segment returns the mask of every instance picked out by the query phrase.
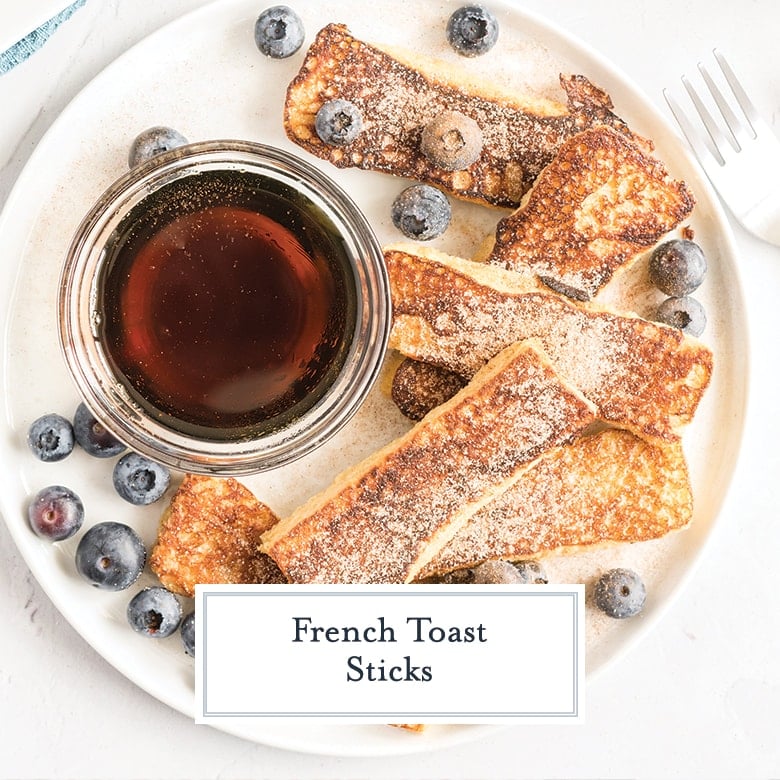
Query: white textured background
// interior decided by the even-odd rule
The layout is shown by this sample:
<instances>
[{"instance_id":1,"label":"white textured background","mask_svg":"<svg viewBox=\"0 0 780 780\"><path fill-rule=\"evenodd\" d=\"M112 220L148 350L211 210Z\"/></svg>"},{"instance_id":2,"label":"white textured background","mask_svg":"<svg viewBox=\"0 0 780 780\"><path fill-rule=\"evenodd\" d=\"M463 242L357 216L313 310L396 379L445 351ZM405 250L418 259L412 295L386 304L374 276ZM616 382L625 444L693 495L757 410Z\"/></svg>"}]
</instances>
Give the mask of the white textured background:
<instances>
[{"instance_id":1,"label":"white textured background","mask_svg":"<svg viewBox=\"0 0 780 780\"><path fill-rule=\"evenodd\" d=\"M443 751L393 759L333 759L287 753L246 742L191 723L130 684L98 656L58 614L36 584L0 523L0 777L5 778L285 778L780 778L780 622L777 605L780 487L780 416L777 412L778 356L776 313L780 291L780 250L762 245L734 226L744 265L744 282L753 340L753 393L744 454L730 499L711 545L694 578L655 631L619 663L588 686L587 725L579 727L534 727L496 731L483 740ZM780 4L775 0L654 0L529 0L518 5L546 16L580 37L623 69L660 107L662 87L675 83L716 45L729 56L765 117L777 129L780 106ZM35 57L0 79L0 204L36 143L70 98L113 58L150 31L205 2L200 0L90 0Z\"/></svg>"}]
</instances>

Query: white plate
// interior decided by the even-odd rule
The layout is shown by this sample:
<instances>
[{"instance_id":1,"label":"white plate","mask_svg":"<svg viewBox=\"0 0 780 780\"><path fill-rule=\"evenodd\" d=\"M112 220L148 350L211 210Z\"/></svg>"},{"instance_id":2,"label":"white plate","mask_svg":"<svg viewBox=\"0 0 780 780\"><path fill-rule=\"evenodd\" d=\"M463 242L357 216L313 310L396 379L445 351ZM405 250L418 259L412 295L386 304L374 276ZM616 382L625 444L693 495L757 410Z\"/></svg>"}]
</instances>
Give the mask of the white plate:
<instances>
[{"instance_id":1,"label":"white plate","mask_svg":"<svg viewBox=\"0 0 780 780\"><path fill-rule=\"evenodd\" d=\"M79 220L102 190L125 169L128 145L138 132L154 124L173 125L192 140L245 137L298 151L284 136L280 120L284 90L302 61L303 50L289 60L273 61L259 55L252 38L257 2L229 0L204 7L150 36L107 68L65 110L36 149L15 188L0 221L3 262L0 268L1 378L4 401L0 447L3 514L25 561L62 614L103 657L149 693L184 713L193 713L193 663L182 652L178 637L152 642L130 632L123 616L129 593L110 594L90 588L75 573L73 557L78 537L55 545L38 540L27 527L24 511L29 496L45 485L62 482L76 490L86 502L86 525L109 518L131 523L152 545L161 506L138 508L125 504L113 493L110 464L77 451L60 464L40 464L30 454L24 441L30 421L49 410L72 415L78 401L58 349L55 324L57 280L64 253ZM691 529L659 541L545 561L552 582L589 582L605 566L626 565L642 573L650 594L642 618L616 622L587 610L587 674L590 678L649 630L691 572L713 527L735 467L743 423L747 387L747 332L733 243L717 200L663 118L624 76L590 49L540 19L495 0L502 36L491 53L465 63L444 43L443 22L460 3L420 2L402 15L393 0L336 0L326 8L313 0L297 0L293 3L305 22L308 45L317 29L329 21L345 22L359 38L412 48L473 68L499 83L558 97L558 71L581 72L611 93L618 111L636 131L654 139L658 154L676 175L687 180L699 199L692 223L709 259L710 274L697 295L708 310L709 322L704 338L714 349L716 367L712 383L685 440L695 495L695 518ZM336 469L363 456L406 425L378 387L354 423L318 453L281 472L244 480L260 498L282 514L323 486ZM421 737L382 726L328 727L301 722L285 727L249 720L225 729L261 743L303 751L345 755L397 754L432 749L481 735L486 727L433 727ZM366 211L382 241L399 240L389 218L389 203L405 183L380 174L338 169L310 159L338 180ZM454 224L436 246L468 257L492 228L500 213L467 203L454 205ZM138 587L153 580L147 572Z\"/></svg>"}]
</instances>

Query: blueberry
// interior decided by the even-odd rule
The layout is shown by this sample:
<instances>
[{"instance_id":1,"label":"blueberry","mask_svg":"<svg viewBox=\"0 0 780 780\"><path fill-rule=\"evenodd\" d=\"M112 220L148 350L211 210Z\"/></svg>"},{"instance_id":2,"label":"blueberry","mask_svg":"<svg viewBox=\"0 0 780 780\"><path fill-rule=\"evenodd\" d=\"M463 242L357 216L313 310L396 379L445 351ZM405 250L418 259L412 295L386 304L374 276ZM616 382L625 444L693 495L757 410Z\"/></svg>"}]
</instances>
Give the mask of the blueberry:
<instances>
[{"instance_id":1,"label":"blueberry","mask_svg":"<svg viewBox=\"0 0 780 780\"><path fill-rule=\"evenodd\" d=\"M523 583L530 584L547 584L549 580L542 566L536 560L525 560L518 561L513 564L517 570Z\"/></svg>"},{"instance_id":2,"label":"blueberry","mask_svg":"<svg viewBox=\"0 0 780 780\"><path fill-rule=\"evenodd\" d=\"M689 296L668 298L661 303L656 310L655 317L657 321L679 329L692 336L697 337L702 334L706 326L706 314L704 308L696 299Z\"/></svg>"},{"instance_id":3,"label":"blueberry","mask_svg":"<svg viewBox=\"0 0 780 780\"><path fill-rule=\"evenodd\" d=\"M28 506L28 518L31 528L38 536L54 541L61 541L74 535L80 528L84 519L84 508L81 499L71 489L58 485L52 485L39 491Z\"/></svg>"},{"instance_id":4,"label":"blueberry","mask_svg":"<svg viewBox=\"0 0 780 780\"><path fill-rule=\"evenodd\" d=\"M72 452L75 443L73 427L70 421L58 414L51 413L41 416L30 425L27 438L28 444L33 454L43 462L54 462L62 460Z\"/></svg>"},{"instance_id":5,"label":"blueberry","mask_svg":"<svg viewBox=\"0 0 780 780\"><path fill-rule=\"evenodd\" d=\"M473 568L474 577L473 584L520 584L524 582L516 567L507 561L499 560L487 561Z\"/></svg>"},{"instance_id":6,"label":"blueberry","mask_svg":"<svg viewBox=\"0 0 780 780\"><path fill-rule=\"evenodd\" d=\"M143 570L146 559L146 548L142 540L133 529L122 523L107 521L95 525L88 530L81 539L76 550L75 561L78 572L88 581L96 587L107 590L118 591L127 588L137 580Z\"/></svg>"},{"instance_id":7,"label":"blueberry","mask_svg":"<svg viewBox=\"0 0 780 780\"><path fill-rule=\"evenodd\" d=\"M474 570L470 568L461 568L453 571L438 575L434 575L421 581L426 584L454 584L458 585L473 584L474 580Z\"/></svg>"},{"instance_id":8,"label":"blueberry","mask_svg":"<svg viewBox=\"0 0 780 780\"><path fill-rule=\"evenodd\" d=\"M128 604L126 613L128 621L133 629L139 633L152 638L166 638L175 632L180 624L182 616L182 608L177 598L168 590L160 586L146 587L135 595Z\"/></svg>"},{"instance_id":9,"label":"blueberry","mask_svg":"<svg viewBox=\"0 0 780 780\"><path fill-rule=\"evenodd\" d=\"M323 104L315 116L315 130L319 138L328 145L342 146L350 143L355 140L362 130L363 124L362 115L359 108L352 102L342 99L334 99Z\"/></svg>"},{"instance_id":10,"label":"blueberry","mask_svg":"<svg viewBox=\"0 0 780 780\"><path fill-rule=\"evenodd\" d=\"M451 209L448 199L441 191L428 185L412 185L401 192L394 201L391 208L391 215L394 225L407 237L422 241L430 240L442 234L449 225L451 217Z\"/></svg>"},{"instance_id":11,"label":"blueberry","mask_svg":"<svg viewBox=\"0 0 780 780\"><path fill-rule=\"evenodd\" d=\"M460 8L451 15L447 23L446 30L447 40L456 52L464 56L476 56L484 54L494 46L498 38L499 30L498 22L494 14L481 5L468 5Z\"/></svg>"},{"instance_id":12,"label":"blueberry","mask_svg":"<svg viewBox=\"0 0 780 780\"><path fill-rule=\"evenodd\" d=\"M161 498L169 486L171 477L168 468L134 452L130 452L122 456L117 462L113 471L113 484L118 494L127 501L135 505L148 505Z\"/></svg>"},{"instance_id":13,"label":"blueberry","mask_svg":"<svg viewBox=\"0 0 780 780\"><path fill-rule=\"evenodd\" d=\"M126 449L125 445L114 437L94 416L82 402L77 408L74 416L73 427L76 440L81 447L89 454L95 457L102 458L112 457L121 453Z\"/></svg>"},{"instance_id":14,"label":"blueberry","mask_svg":"<svg viewBox=\"0 0 780 780\"><path fill-rule=\"evenodd\" d=\"M652 283L667 296L680 297L688 295L699 287L703 281L707 270L706 256L700 246L692 241L684 239L673 239L660 245L652 252L649 263L649 273Z\"/></svg>"},{"instance_id":15,"label":"blueberry","mask_svg":"<svg viewBox=\"0 0 780 780\"><path fill-rule=\"evenodd\" d=\"M483 138L481 129L475 120L457 111L446 111L439 114L424 127L421 134L420 151L435 165L449 171L462 170L474 163L480 157L483 146Z\"/></svg>"},{"instance_id":16,"label":"blueberry","mask_svg":"<svg viewBox=\"0 0 780 780\"><path fill-rule=\"evenodd\" d=\"M640 577L633 571L623 568L617 568L605 572L596 583L594 595L597 607L610 616L619 619L631 617L639 613L645 604L646 596L645 586Z\"/></svg>"},{"instance_id":17,"label":"blueberry","mask_svg":"<svg viewBox=\"0 0 780 780\"><path fill-rule=\"evenodd\" d=\"M254 31L254 37L257 47L264 55L278 59L289 57L299 50L304 40L304 27L300 18L289 6L280 5L271 7L262 12L256 20Z\"/></svg>"},{"instance_id":18,"label":"blueberry","mask_svg":"<svg viewBox=\"0 0 780 780\"><path fill-rule=\"evenodd\" d=\"M162 126L154 126L140 133L132 142L128 157L128 166L132 168L148 161L160 154L175 149L188 143L187 139L180 133L173 128Z\"/></svg>"},{"instance_id":19,"label":"blueberry","mask_svg":"<svg viewBox=\"0 0 780 780\"><path fill-rule=\"evenodd\" d=\"M190 612L182 619L180 626L180 632L183 645L186 654L195 658L195 612Z\"/></svg>"}]
</instances>

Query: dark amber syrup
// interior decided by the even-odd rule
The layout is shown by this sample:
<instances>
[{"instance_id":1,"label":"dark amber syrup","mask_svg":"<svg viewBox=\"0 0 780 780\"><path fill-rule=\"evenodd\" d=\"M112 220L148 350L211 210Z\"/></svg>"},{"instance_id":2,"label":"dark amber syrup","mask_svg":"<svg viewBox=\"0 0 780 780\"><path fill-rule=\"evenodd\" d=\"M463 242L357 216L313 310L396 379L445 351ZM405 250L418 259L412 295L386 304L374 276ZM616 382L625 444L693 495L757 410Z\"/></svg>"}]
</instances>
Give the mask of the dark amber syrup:
<instances>
[{"instance_id":1,"label":"dark amber syrup","mask_svg":"<svg viewBox=\"0 0 780 780\"><path fill-rule=\"evenodd\" d=\"M355 317L354 282L346 251L326 217L304 197L286 185L256 174L211 172L185 177L166 186L125 219L113 242L100 288L103 347L134 398L165 424L184 433L216 439L236 439L280 426L312 406L326 391L344 361Z\"/></svg>"}]
</instances>

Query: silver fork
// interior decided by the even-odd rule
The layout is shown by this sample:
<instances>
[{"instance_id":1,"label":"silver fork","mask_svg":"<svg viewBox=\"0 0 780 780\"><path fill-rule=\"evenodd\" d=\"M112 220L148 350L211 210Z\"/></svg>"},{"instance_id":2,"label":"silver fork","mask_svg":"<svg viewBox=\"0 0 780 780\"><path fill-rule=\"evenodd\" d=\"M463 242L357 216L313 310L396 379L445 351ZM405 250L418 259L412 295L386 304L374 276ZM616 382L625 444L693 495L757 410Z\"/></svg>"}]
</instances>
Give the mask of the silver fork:
<instances>
[{"instance_id":1,"label":"silver fork","mask_svg":"<svg viewBox=\"0 0 780 780\"><path fill-rule=\"evenodd\" d=\"M695 124L680 107L668 90L662 90L667 104L713 185L734 216L748 231L770 243L780 246L780 142L761 118L722 54L716 49L712 53L745 119L739 117L702 63L698 63L698 69L723 121L717 121L687 77L682 75L682 83L701 121L701 125Z\"/></svg>"}]
</instances>

